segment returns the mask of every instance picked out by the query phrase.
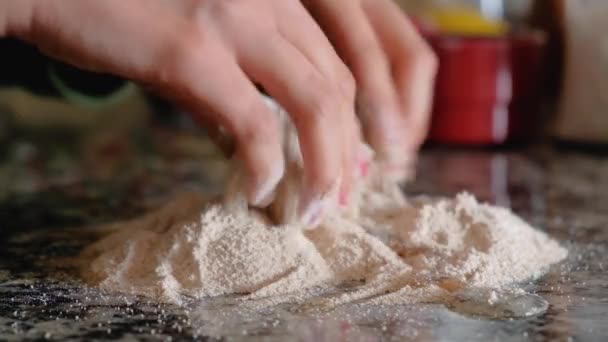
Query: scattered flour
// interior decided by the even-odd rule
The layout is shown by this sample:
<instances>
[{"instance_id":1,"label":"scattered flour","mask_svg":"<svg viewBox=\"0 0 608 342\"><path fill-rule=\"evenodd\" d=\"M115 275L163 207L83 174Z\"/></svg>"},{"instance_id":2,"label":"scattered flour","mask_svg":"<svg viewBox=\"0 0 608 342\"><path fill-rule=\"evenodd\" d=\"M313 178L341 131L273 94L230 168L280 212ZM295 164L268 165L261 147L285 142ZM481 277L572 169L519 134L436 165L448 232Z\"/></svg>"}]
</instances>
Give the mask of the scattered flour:
<instances>
[{"instance_id":1,"label":"scattered flour","mask_svg":"<svg viewBox=\"0 0 608 342\"><path fill-rule=\"evenodd\" d=\"M286 301L309 303L314 306L333 305L365 299L377 302L401 303L427 301L470 288L497 288L536 277L549 266L565 258L568 252L545 234L535 229L507 209L480 203L466 192L450 199L406 199L398 185L380 177L374 169L356 186L350 207L332 211L318 228L310 230L292 223L300 186L302 163L295 129L285 120L285 148L287 174L279 189L275 204L265 213L248 209L239 189L239 177L229 184L223 201L208 199L196 194L184 194L159 210L139 219L116 225L112 234L83 251L83 276L89 282L105 289L147 296L180 304L187 298L203 298L226 294L240 294L247 300L265 301L270 304ZM268 217L287 223L273 226ZM318 293L325 293L321 301Z\"/></svg>"},{"instance_id":2,"label":"scattered flour","mask_svg":"<svg viewBox=\"0 0 608 342\"><path fill-rule=\"evenodd\" d=\"M177 303L188 297L201 298L226 294L242 294L251 299L276 298L283 300L307 300L306 290L330 288L356 282L360 285L351 291L339 291L330 301L335 304L368 298L407 302L428 299L428 295L439 295L470 287L495 288L536 277L546 268L566 257L567 251L545 234L532 228L509 210L479 203L471 195L464 193L452 199L395 199L398 188L389 189L385 186L367 185L361 190L358 214L342 211L329 216L319 228L305 231L296 225L273 226L265 215L255 211L233 212L217 201L207 200L196 194L184 194L163 208L142 218L114 226L116 232L86 249L83 254L83 274L86 280L105 289L137 294Z\"/></svg>"}]
</instances>

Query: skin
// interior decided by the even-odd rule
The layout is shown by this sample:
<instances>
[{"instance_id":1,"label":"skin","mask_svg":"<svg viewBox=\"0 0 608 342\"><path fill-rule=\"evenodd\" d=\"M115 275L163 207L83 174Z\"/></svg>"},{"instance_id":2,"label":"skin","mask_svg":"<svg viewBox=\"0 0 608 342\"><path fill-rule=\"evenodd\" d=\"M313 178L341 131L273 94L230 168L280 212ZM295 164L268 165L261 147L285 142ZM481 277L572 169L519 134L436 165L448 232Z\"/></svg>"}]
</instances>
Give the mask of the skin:
<instances>
[{"instance_id":1,"label":"skin","mask_svg":"<svg viewBox=\"0 0 608 342\"><path fill-rule=\"evenodd\" d=\"M236 156L247 172L247 194L250 205L262 207L270 204L275 189L284 172L279 121L260 96L254 84L260 85L289 112L297 128L304 161L304 191L301 195L300 215L306 225L315 221L340 198L347 197L354 179L361 138L359 120L363 125L365 137L375 149L388 175L404 175L425 136L436 64L434 56L392 0L18 0L0 2L0 36L13 36L31 42L45 53L88 70L107 72L133 80L151 88L189 110L202 124L216 129L220 127L231 135L236 145Z\"/></svg>"}]
</instances>

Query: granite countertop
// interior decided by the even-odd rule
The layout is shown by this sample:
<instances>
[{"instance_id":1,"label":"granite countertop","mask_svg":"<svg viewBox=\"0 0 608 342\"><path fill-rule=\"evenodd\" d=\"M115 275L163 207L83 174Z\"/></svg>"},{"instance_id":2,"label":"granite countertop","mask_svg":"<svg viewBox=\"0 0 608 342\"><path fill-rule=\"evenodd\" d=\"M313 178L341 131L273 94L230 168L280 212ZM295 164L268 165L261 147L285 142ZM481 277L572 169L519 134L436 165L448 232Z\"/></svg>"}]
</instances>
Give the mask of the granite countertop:
<instances>
[{"instance_id":1,"label":"granite countertop","mask_svg":"<svg viewBox=\"0 0 608 342\"><path fill-rule=\"evenodd\" d=\"M543 298L551 305L543 314L531 317L503 319L474 316L438 305L375 307L345 306L319 317L282 308L269 312L242 313L214 310L214 300L197 309L156 303L146 299L106 293L81 285L68 261L97 236L95 230L85 228L135 216L166 201L172 193L184 190L217 191L224 168L209 143L193 134L176 134L156 129L152 138L138 136L97 138L79 142L80 151L73 151L64 145L19 138L4 146L0 156L0 340L71 339L120 339L143 338L167 340L223 338L236 340L249 337L270 340L334 340L339 337L356 340L524 340L559 340L596 341L608 337L605 317L608 313L608 276L604 270L608 265L608 156L556 150L550 147L536 147L517 150L477 150L428 148L423 153L419 164L417 180L407 186L406 191L411 194L452 195L466 189L486 201L513 208L519 214L563 243L571 251L569 259L537 281L525 285L527 290Z\"/></svg>"}]
</instances>

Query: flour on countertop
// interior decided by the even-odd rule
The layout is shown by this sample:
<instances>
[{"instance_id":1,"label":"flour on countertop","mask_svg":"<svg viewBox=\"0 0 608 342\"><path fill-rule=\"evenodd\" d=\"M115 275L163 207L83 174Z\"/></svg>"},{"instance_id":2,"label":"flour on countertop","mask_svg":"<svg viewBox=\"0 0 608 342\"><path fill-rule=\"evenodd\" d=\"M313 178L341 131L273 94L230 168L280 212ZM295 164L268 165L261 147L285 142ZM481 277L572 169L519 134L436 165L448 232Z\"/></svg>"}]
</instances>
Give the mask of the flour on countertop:
<instances>
[{"instance_id":1,"label":"flour on countertop","mask_svg":"<svg viewBox=\"0 0 608 342\"><path fill-rule=\"evenodd\" d=\"M273 206L265 213L248 208L237 177L229 185L222 201L208 199L196 194L184 194L159 210L139 219L116 225L112 234L86 249L81 256L83 275L88 282L104 289L146 296L180 304L187 298L203 298L227 294L242 294L244 299L264 300L271 304L283 301L294 301L320 305L334 305L362 299L393 302L427 301L469 288L497 288L536 277L549 267L567 257L567 251L544 233L533 228L509 210L478 202L471 194L463 193L454 198L434 199L407 199L397 184L381 177L372 163L369 175L356 184L350 206L331 211L317 229L306 229L293 222L302 174L302 162L296 131L286 119L284 141L287 173L280 185ZM340 289L321 303L315 294ZM286 224L272 225L269 216ZM368 149L362 146L363 155L371 159ZM242 175L237 166L235 175Z\"/></svg>"},{"instance_id":2,"label":"flour on countertop","mask_svg":"<svg viewBox=\"0 0 608 342\"><path fill-rule=\"evenodd\" d=\"M508 210L477 202L473 196L464 193L450 199L400 201L398 205L376 208L365 205L366 200L387 201L396 194L370 186L362 191L360 212L356 217L343 212L330 215L318 229L304 230L295 225L274 226L259 212L232 213L216 201L208 201L196 194L185 194L161 209L142 218L116 226L116 232L85 250L82 260L87 260L83 272L86 280L105 289L147 296L179 304L185 298L202 298L225 294L242 294L250 298L284 296L312 289L330 288L351 282L363 282L356 290L336 296L335 303L386 295L393 302L400 296L405 301L415 301L416 294L451 292L467 287L494 288L536 277L549 266L565 258L568 252L545 234L535 229Z\"/></svg>"}]
</instances>

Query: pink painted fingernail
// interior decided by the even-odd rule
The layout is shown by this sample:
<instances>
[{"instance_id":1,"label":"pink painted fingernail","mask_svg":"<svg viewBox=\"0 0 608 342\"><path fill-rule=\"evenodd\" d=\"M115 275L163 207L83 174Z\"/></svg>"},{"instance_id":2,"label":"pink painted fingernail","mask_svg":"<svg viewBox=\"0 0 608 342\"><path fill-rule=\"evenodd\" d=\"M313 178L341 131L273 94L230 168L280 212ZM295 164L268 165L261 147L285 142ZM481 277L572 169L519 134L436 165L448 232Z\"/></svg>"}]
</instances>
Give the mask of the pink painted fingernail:
<instances>
[{"instance_id":1,"label":"pink painted fingernail","mask_svg":"<svg viewBox=\"0 0 608 342\"><path fill-rule=\"evenodd\" d=\"M374 157L374 152L369 146L365 144L361 144L359 148L358 159L358 172L360 177L367 177L371 163Z\"/></svg>"},{"instance_id":2,"label":"pink painted fingernail","mask_svg":"<svg viewBox=\"0 0 608 342\"><path fill-rule=\"evenodd\" d=\"M360 173L362 177L367 177L369 173L370 162L364 162L359 165Z\"/></svg>"},{"instance_id":3,"label":"pink painted fingernail","mask_svg":"<svg viewBox=\"0 0 608 342\"><path fill-rule=\"evenodd\" d=\"M349 197L346 191L342 191L340 192L339 201L339 205L343 207L347 206L349 202Z\"/></svg>"},{"instance_id":4,"label":"pink painted fingernail","mask_svg":"<svg viewBox=\"0 0 608 342\"><path fill-rule=\"evenodd\" d=\"M358 149L358 155L359 161L365 161L369 162L370 161L374 158L374 152L372 148L368 145L364 143L361 143Z\"/></svg>"}]
</instances>

